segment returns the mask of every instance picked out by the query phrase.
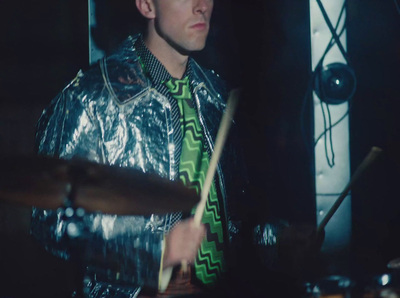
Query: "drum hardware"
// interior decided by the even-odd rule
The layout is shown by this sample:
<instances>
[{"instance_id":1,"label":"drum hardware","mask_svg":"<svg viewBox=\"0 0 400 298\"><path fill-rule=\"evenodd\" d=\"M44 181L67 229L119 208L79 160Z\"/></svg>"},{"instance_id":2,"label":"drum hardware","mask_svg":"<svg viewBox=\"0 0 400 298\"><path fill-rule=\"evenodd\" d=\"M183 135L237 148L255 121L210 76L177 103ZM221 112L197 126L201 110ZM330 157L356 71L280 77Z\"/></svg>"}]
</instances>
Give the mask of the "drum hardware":
<instances>
[{"instance_id":1,"label":"drum hardware","mask_svg":"<svg viewBox=\"0 0 400 298\"><path fill-rule=\"evenodd\" d=\"M378 275L373 277L369 284L365 286L363 298L400 298L400 285L398 277L393 274L389 273L383 273L385 274Z\"/></svg>"},{"instance_id":2,"label":"drum hardware","mask_svg":"<svg viewBox=\"0 0 400 298\"><path fill-rule=\"evenodd\" d=\"M352 297L353 288L355 287L355 283L349 278L345 276L339 275L331 275L322 278L313 283L309 282L303 283L304 292L303 297L306 298L348 298Z\"/></svg>"}]
</instances>

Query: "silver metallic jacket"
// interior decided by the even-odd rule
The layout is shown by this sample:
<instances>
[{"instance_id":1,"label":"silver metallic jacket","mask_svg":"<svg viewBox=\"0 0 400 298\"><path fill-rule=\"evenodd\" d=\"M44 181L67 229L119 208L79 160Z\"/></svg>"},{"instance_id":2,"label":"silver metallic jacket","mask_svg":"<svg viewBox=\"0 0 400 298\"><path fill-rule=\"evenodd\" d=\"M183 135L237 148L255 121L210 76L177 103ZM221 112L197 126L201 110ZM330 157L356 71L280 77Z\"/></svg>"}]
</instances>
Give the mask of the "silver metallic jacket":
<instances>
[{"instance_id":1,"label":"silver metallic jacket","mask_svg":"<svg viewBox=\"0 0 400 298\"><path fill-rule=\"evenodd\" d=\"M37 125L36 143L38 153L66 159L78 157L103 164L135 168L147 173L154 173L171 180L176 179L179 160L176 160L174 134L171 112L171 102L155 89L144 73L134 47L136 37L129 37L118 51L100 62L84 73L80 71L77 76L51 103L44 111ZM83 257L87 271L85 281L87 294L93 297L116 293L125 293L128 297L135 296L143 285L157 288L164 234L172 227L172 214L145 216L124 216L97 214L86 214L80 219L89 232L91 245L85 246L87 251ZM225 107L224 94L220 78L212 72L202 69L194 60L190 59L193 73L191 84L200 119L208 146L212 152L220 120ZM68 237L68 223L63 210L52 211L33 208L31 232L49 251L63 258L69 258L71 254L71 237ZM235 157L230 157L229 163L222 159L217 172L219 188L224 202L226 198L226 187L223 172L224 164L234 163ZM120 286L112 288L106 284L111 281ZM118 270L110 270L114 265L118 266Z\"/></svg>"}]
</instances>

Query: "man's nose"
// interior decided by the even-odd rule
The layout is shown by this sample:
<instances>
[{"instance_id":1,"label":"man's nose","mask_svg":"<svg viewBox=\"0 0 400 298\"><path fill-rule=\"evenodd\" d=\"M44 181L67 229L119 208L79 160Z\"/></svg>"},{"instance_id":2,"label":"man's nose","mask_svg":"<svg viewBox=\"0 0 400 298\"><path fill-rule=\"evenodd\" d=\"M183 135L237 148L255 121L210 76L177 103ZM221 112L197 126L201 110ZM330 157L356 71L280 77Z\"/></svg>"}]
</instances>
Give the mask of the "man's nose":
<instances>
[{"instance_id":1,"label":"man's nose","mask_svg":"<svg viewBox=\"0 0 400 298\"><path fill-rule=\"evenodd\" d=\"M203 14L211 9L212 9L213 0L195 0L195 2L194 9L196 13L201 13Z\"/></svg>"}]
</instances>

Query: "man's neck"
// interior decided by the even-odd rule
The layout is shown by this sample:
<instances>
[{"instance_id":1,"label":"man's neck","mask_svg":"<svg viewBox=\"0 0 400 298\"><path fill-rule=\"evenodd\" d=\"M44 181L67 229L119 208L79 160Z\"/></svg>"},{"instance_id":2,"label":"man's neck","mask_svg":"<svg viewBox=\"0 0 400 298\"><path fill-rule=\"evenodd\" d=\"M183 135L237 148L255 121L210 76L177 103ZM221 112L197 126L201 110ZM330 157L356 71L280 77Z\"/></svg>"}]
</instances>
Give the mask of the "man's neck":
<instances>
[{"instance_id":1,"label":"man's neck","mask_svg":"<svg viewBox=\"0 0 400 298\"><path fill-rule=\"evenodd\" d=\"M179 52L174 48L166 41L160 37L157 33L153 31L149 31L145 37L144 41L147 47L150 51L163 65L172 77L180 79L184 74L186 70L187 65L189 56L183 54Z\"/></svg>"}]
</instances>

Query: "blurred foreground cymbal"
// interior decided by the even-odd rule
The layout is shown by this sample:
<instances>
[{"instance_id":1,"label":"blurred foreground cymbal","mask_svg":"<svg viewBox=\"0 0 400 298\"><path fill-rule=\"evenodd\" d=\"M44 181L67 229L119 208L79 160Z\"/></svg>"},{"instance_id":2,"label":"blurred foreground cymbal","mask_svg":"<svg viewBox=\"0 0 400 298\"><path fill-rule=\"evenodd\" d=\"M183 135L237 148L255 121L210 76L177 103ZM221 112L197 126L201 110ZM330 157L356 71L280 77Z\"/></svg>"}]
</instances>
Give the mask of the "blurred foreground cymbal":
<instances>
[{"instance_id":1,"label":"blurred foreground cymbal","mask_svg":"<svg viewBox=\"0 0 400 298\"><path fill-rule=\"evenodd\" d=\"M182 181L172 181L162 178L157 175L147 174L135 169L106 166L93 163L87 163L82 167L78 166L75 170L80 174L82 170L86 173L80 177L77 188L76 201L76 205L90 211L100 210L104 213L127 215L131 214L142 215L148 215L154 213L160 214L165 213L183 211L189 211L201 200L194 190L189 189L183 185Z\"/></svg>"},{"instance_id":2,"label":"blurred foreground cymbal","mask_svg":"<svg viewBox=\"0 0 400 298\"><path fill-rule=\"evenodd\" d=\"M68 172L69 164L64 160L40 157L22 157L14 156L0 159L0 200L17 204L41 207L39 208L55 209L63 206L68 194Z\"/></svg>"},{"instance_id":3,"label":"blurred foreground cymbal","mask_svg":"<svg viewBox=\"0 0 400 298\"><path fill-rule=\"evenodd\" d=\"M68 205L68 199L72 201L72 207L79 207L89 212L98 212L121 215L142 215L159 214L182 211L189 211L199 202L199 198L195 191L187 188L179 181L172 181L134 169L102 165L92 162L80 160L64 160L47 157L19 157L0 158L0 201L29 206L34 206L46 209L55 209Z\"/></svg>"}]
</instances>

